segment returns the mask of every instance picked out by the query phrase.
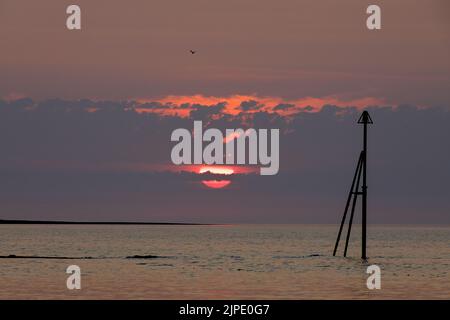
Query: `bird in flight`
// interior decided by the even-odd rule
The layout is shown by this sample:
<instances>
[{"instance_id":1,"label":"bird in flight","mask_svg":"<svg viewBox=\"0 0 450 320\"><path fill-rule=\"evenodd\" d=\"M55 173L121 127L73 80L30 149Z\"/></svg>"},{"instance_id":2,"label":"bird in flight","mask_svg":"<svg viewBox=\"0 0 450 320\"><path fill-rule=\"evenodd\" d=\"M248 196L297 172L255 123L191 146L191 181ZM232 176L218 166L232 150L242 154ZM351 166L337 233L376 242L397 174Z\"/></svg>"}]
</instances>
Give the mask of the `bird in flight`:
<instances>
[{"instance_id":1,"label":"bird in flight","mask_svg":"<svg viewBox=\"0 0 450 320\"><path fill-rule=\"evenodd\" d=\"M193 50L190 50L191 55L192 54L195 54L197 52Z\"/></svg>"}]
</instances>

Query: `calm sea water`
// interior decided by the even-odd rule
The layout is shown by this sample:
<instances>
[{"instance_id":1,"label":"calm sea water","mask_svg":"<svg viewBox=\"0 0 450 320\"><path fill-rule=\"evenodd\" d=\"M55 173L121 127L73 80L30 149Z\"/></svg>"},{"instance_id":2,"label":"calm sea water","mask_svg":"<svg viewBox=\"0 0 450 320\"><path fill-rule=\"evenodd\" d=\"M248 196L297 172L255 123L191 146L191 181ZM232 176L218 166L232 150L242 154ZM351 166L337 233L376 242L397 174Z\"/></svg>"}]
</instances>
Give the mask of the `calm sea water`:
<instances>
[{"instance_id":1,"label":"calm sea water","mask_svg":"<svg viewBox=\"0 0 450 320\"><path fill-rule=\"evenodd\" d=\"M370 226L369 231L368 263L380 265L382 272L382 290L368 290L366 286L366 266L360 260L359 226L355 226L349 250L349 258L331 256L338 226L310 225L243 225L221 226L139 226L21 225L0 225L0 256L34 256L38 258L0 258L0 299L7 299L196 299L408 299L450 299L450 226ZM67 290L65 269L72 264L80 265L82 290ZM159 258L126 259L135 255L153 255ZM89 257L93 259L46 259L50 257Z\"/></svg>"}]
</instances>

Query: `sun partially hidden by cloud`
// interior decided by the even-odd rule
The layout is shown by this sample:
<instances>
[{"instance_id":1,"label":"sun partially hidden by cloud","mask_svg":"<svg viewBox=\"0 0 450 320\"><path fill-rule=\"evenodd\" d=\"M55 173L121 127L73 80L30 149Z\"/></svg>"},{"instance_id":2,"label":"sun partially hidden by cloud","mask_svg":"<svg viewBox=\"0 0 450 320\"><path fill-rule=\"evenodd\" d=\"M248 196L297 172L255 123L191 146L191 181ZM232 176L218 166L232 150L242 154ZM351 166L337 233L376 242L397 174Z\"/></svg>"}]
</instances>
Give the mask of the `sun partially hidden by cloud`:
<instances>
[{"instance_id":1,"label":"sun partially hidden by cloud","mask_svg":"<svg viewBox=\"0 0 450 320\"><path fill-rule=\"evenodd\" d=\"M201 166L199 169L198 173L201 174L210 173L216 175L232 175L234 172L233 168L224 166ZM202 180L202 183L206 186L210 188L216 189L220 189L230 185L231 181L232 180L219 180L213 179L215 180Z\"/></svg>"},{"instance_id":2,"label":"sun partially hidden by cloud","mask_svg":"<svg viewBox=\"0 0 450 320\"><path fill-rule=\"evenodd\" d=\"M202 166L201 168L200 166L199 172L200 174L209 172L213 174L230 175L234 173L234 171L231 167L215 166Z\"/></svg>"}]
</instances>

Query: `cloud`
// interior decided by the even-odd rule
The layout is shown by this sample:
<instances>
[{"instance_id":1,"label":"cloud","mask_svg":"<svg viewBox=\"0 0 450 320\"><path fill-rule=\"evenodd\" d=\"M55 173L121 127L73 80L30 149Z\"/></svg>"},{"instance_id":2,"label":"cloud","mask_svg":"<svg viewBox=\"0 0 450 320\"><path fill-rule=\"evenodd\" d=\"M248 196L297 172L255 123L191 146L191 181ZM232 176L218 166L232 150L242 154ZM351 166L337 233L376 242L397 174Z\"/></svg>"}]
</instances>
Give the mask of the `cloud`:
<instances>
[{"instance_id":1,"label":"cloud","mask_svg":"<svg viewBox=\"0 0 450 320\"><path fill-rule=\"evenodd\" d=\"M184 110L199 110L199 107L207 107L222 106L220 113L234 116L242 112L245 113L263 112L276 113L283 115L289 115L301 112L317 112L325 105L334 105L343 108L353 106L361 109L367 106L374 105L386 105L385 100L371 97L356 98L335 96L315 97L306 97L290 100L277 97L250 95L208 96L199 95L185 96L176 96L173 95L162 98L156 99L136 99L137 103L135 107L137 111L147 111L154 112L166 115L174 115L188 117L190 112ZM140 104L144 105L148 103L157 103L157 107L152 110L147 110L140 108Z\"/></svg>"},{"instance_id":2,"label":"cloud","mask_svg":"<svg viewBox=\"0 0 450 320\"><path fill-rule=\"evenodd\" d=\"M222 113L226 106L226 102L221 102L214 105L209 105L207 106L199 104L195 104L191 105L192 110L191 110L189 115L191 119L192 118L200 120L209 119L214 116Z\"/></svg>"},{"instance_id":3,"label":"cloud","mask_svg":"<svg viewBox=\"0 0 450 320\"><path fill-rule=\"evenodd\" d=\"M240 104L240 109L244 111L255 110L259 110L263 108L264 106L263 104L259 104L258 101L252 100L248 100L250 101L242 101Z\"/></svg>"},{"instance_id":4,"label":"cloud","mask_svg":"<svg viewBox=\"0 0 450 320\"><path fill-rule=\"evenodd\" d=\"M0 101L0 210L4 218L67 218L217 222L318 222L334 223L338 221L361 146L362 126L356 123L361 111L358 106L348 107L328 104L314 110L302 108L288 115L268 110L251 110L234 114L227 113L228 103L182 105L157 102L72 100L34 101L30 99ZM450 151L445 144L450 138L450 112L445 109L401 105L367 107L375 123L369 127L369 218L371 222L390 223L449 223L450 171L443 169L450 160ZM203 120L206 127L225 128L279 128L281 132L280 143L280 173L270 178L254 174L233 175L231 185L221 190L205 190L199 182L203 177L190 170L175 170L170 161L170 133L177 128L192 128L194 120ZM185 116L168 115L161 112L138 112L143 103L147 109L188 110ZM291 104L286 102L282 109L292 109Z\"/></svg>"},{"instance_id":5,"label":"cloud","mask_svg":"<svg viewBox=\"0 0 450 320\"><path fill-rule=\"evenodd\" d=\"M276 105L273 110L275 111L282 110L286 110L294 108L296 106L293 104L285 103L281 103L277 105Z\"/></svg>"}]
</instances>

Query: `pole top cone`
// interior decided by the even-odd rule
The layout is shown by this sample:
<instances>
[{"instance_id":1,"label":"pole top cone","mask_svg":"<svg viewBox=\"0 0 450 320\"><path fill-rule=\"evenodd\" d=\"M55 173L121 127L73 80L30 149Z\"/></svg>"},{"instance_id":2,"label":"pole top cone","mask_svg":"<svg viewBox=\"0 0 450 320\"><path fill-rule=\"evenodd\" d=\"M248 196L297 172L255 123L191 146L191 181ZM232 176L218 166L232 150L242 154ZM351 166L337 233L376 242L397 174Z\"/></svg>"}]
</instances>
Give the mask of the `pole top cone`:
<instances>
[{"instance_id":1,"label":"pole top cone","mask_svg":"<svg viewBox=\"0 0 450 320\"><path fill-rule=\"evenodd\" d=\"M362 124L373 124L373 122L368 112L369 111L363 111L363 112L359 119L357 123Z\"/></svg>"}]
</instances>

